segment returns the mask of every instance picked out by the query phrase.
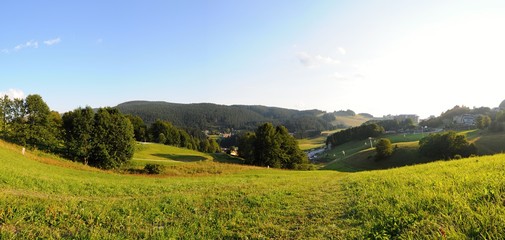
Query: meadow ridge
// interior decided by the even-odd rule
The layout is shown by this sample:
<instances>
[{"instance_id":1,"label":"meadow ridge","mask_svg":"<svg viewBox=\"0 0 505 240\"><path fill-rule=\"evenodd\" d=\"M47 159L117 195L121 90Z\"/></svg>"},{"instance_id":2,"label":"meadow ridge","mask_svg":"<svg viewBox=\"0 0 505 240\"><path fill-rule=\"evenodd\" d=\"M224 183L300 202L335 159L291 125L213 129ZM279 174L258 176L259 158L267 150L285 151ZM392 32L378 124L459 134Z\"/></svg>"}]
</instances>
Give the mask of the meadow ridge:
<instances>
[{"instance_id":1,"label":"meadow ridge","mask_svg":"<svg viewBox=\"0 0 505 240\"><path fill-rule=\"evenodd\" d=\"M239 166L232 172L198 175L184 174L178 177L120 174L115 172L99 170L41 153L28 151L23 157L20 146L0 142L0 239L50 238L98 238L103 239L132 238L210 238L214 239L231 238L281 238L285 239L330 238L342 239L357 238L373 238L377 239L400 238L430 239L437 238L503 238L505 226L505 174L505 155L472 158L447 162L443 161L389 170L352 173L332 171L291 171ZM190 168L197 162L183 162L175 165L186 165ZM219 165L223 163L205 160L211 163Z\"/></svg>"}]
</instances>

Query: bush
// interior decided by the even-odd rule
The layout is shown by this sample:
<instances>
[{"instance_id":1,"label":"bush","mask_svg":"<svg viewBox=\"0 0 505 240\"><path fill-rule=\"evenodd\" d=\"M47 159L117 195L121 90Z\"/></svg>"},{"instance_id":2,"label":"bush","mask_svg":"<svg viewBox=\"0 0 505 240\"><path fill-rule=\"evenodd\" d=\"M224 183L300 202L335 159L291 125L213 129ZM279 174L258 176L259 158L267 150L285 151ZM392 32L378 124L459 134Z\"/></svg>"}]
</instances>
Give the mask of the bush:
<instances>
[{"instance_id":1,"label":"bush","mask_svg":"<svg viewBox=\"0 0 505 240\"><path fill-rule=\"evenodd\" d=\"M159 174L163 172L164 168L164 166L159 164L146 164L144 168L145 172L149 174Z\"/></svg>"},{"instance_id":2,"label":"bush","mask_svg":"<svg viewBox=\"0 0 505 240\"><path fill-rule=\"evenodd\" d=\"M385 138L380 138L376 146L376 159L378 160L385 159L391 156L392 155L394 150L390 140Z\"/></svg>"}]
</instances>

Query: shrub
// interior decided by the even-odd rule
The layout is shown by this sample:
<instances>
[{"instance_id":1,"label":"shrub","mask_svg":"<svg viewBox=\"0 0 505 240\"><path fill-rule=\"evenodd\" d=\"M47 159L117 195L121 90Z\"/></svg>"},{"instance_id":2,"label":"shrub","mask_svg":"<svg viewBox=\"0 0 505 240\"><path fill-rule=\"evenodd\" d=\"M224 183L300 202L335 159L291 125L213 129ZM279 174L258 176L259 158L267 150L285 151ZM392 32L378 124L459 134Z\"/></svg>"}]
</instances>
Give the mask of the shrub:
<instances>
[{"instance_id":1,"label":"shrub","mask_svg":"<svg viewBox=\"0 0 505 240\"><path fill-rule=\"evenodd\" d=\"M380 138L376 146L376 159L379 160L384 159L390 157L393 153L394 150L390 140L385 138Z\"/></svg>"},{"instance_id":2,"label":"shrub","mask_svg":"<svg viewBox=\"0 0 505 240\"><path fill-rule=\"evenodd\" d=\"M164 166L159 164L146 164L144 168L145 172L149 174L159 174L163 172L164 168Z\"/></svg>"}]
</instances>

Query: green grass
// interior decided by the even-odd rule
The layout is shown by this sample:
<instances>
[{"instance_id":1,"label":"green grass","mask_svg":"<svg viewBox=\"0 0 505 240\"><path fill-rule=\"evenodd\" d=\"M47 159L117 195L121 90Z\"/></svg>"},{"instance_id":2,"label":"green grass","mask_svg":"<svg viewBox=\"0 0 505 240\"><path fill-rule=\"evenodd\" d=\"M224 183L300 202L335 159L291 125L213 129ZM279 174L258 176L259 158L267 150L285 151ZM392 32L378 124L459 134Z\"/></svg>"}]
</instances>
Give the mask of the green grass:
<instances>
[{"instance_id":1,"label":"green grass","mask_svg":"<svg viewBox=\"0 0 505 240\"><path fill-rule=\"evenodd\" d=\"M131 175L99 170L37 152L29 152L23 157L19 146L0 142L0 239L62 238L67 239L136 239L141 238L164 239L227 239L363 239L367 238L394 239L443 239L480 238L505 239L505 155L500 155L426 164L389 170L352 173L332 171L291 171L257 168L243 168L227 174L209 175L185 175L181 177L155 177L143 175ZM199 163L210 163L225 166L241 166L210 161L189 162L173 165L178 166L197 167Z\"/></svg>"},{"instance_id":2,"label":"green grass","mask_svg":"<svg viewBox=\"0 0 505 240\"><path fill-rule=\"evenodd\" d=\"M300 139L297 139L298 144L300 148L300 149L304 151L322 147L326 145L326 140L328 136L341 130L342 129L335 129L337 130L325 131L321 132L321 135L320 135L316 137Z\"/></svg>"},{"instance_id":3,"label":"green grass","mask_svg":"<svg viewBox=\"0 0 505 240\"><path fill-rule=\"evenodd\" d=\"M142 173L146 164L157 164L165 166L161 176L171 176L216 175L236 172L246 169L250 169L253 167L242 165L237 165L243 163L242 159L219 153L213 154L202 153L193 150L160 144L152 143L147 144L137 144L135 153L132 160L122 167L122 171L133 173Z\"/></svg>"},{"instance_id":4,"label":"green grass","mask_svg":"<svg viewBox=\"0 0 505 240\"><path fill-rule=\"evenodd\" d=\"M132 160L139 161L145 161L149 160L154 161L154 160L158 161L169 162L174 164L188 162L202 161L209 160L213 160L213 157L211 155L188 149L154 143L149 143L145 144L137 144L135 153Z\"/></svg>"},{"instance_id":5,"label":"green grass","mask_svg":"<svg viewBox=\"0 0 505 240\"><path fill-rule=\"evenodd\" d=\"M424 133L410 133L412 134L407 133L405 134L388 134L381 137L384 138L389 138L392 143L409 142L419 141L421 139L429 135L430 134Z\"/></svg>"},{"instance_id":6,"label":"green grass","mask_svg":"<svg viewBox=\"0 0 505 240\"><path fill-rule=\"evenodd\" d=\"M364 172L350 175L342 179L344 191L347 197L344 205L349 207L344 212L345 216L358 221L362 224L359 234L365 238L390 239L505 239L505 217L505 154L495 156L483 157L445 162L439 162L383 171Z\"/></svg>"},{"instance_id":7,"label":"green grass","mask_svg":"<svg viewBox=\"0 0 505 240\"><path fill-rule=\"evenodd\" d=\"M354 172L372 170L378 170L394 168L418 164L432 162L433 160L424 157L419 154L418 147L418 142L405 142L403 143L397 143L393 145L397 146L392 156L387 159L381 160L379 161L375 160L375 149L367 148L345 158L338 159L324 166L323 169L328 170L335 170L345 172Z\"/></svg>"},{"instance_id":8,"label":"green grass","mask_svg":"<svg viewBox=\"0 0 505 240\"><path fill-rule=\"evenodd\" d=\"M357 115L353 116L336 116L335 119L336 120L331 123L335 125L342 124L346 126L354 127L359 126L364 123L370 120L370 119L360 115Z\"/></svg>"},{"instance_id":9,"label":"green grass","mask_svg":"<svg viewBox=\"0 0 505 240\"><path fill-rule=\"evenodd\" d=\"M318 136L320 137L313 138L297 139L298 144L301 150L304 150L302 151L318 148L325 146L326 137L324 136Z\"/></svg>"},{"instance_id":10,"label":"green grass","mask_svg":"<svg viewBox=\"0 0 505 240\"><path fill-rule=\"evenodd\" d=\"M485 131L475 131L470 133L468 137L476 146L478 150L478 155L491 155L497 153L505 153L505 133L501 132L502 133L492 133Z\"/></svg>"}]
</instances>

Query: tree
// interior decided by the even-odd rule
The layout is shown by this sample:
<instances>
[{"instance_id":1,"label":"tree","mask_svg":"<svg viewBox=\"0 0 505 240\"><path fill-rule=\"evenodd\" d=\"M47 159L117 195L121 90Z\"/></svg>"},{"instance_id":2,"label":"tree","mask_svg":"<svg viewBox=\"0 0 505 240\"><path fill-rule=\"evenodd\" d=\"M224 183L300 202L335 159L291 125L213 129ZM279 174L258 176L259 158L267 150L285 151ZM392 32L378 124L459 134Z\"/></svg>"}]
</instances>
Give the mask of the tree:
<instances>
[{"instance_id":1,"label":"tree","mask_svg":"<svg viewBox=\"0 0 505 240\"><path fill-rule=\"evenodd\" d=\"M12 105L12 102L7 95L5 95L1 98L0 99L0 133L4 134L6 132L9 119L8 118L10 114Z\"/></svg>"},{"instance_id":2,"label":"tree","mask_svg":"<svg viewBox=\"0 0 505 240\"><path fill-rule=\"evenodd\" d=\"M307 164L308 160L306 154L302 151L300 149L294 137L291 136L288 131L284 126L276 126L276 141L280 143L280 151L279 155L281 164L281 168L294 169L303 164Z\"/></svg>"},{"instance_id":3,"label":"tree","mask_svg":"<svg viewBox=\"0 0 505 240\"><path fill-rule=\"evenodd\" d=\"M392 155L394 150L390 140L386 138L382 138L380 139L379 139L376 145L376 159L379 160L385 159L391 156Z\"/></svg>"},{"instance_id":4,"label":"tree","mask_svg":"<svg viewBox=\"0 0 505 240\"><path fill-rule=\"evenodd\" d=\"M80 108L70 112L65 113L62 118L63 120L63 124L66 154L70 158L76 161L82 162L87 165L90 157L91 151L93 147L93 135L92 137L94 126L94 111L89 107L83 108L85 109Z\"/></svg>"},{"instance_id":5,"label":"tree","mask_svg":"<svg viewBox=\"0 0 505 240\"><path fill-rule=\"evenodd\" d=\"M147 126L142 119L138 116L130 115L126 115L132 124L133 126L135 139L140 142L144 142L147 141Z\"/></svg>"},{"instance_id":6,"label":"tree","mask_svg":"<svg viewBox=\"0 0 505 240\"><path fill-rule=\"evenodd\" d=\"M477 149L474 144L470 144L464 135L457 134L453 131L448 131L450 132L432 134L420 140L419 145L420 145L419 150L421 154L427 157L438 159L449 159L454 158L455 155L460 155L463 157L468 157L473 154L477 154Z\"/></svg>"},{"instance_id":7,"label":"tree","mask_svg":"<svg viewBox=\"0 0 505 240\"><path fill-rule=\"evenodd\" d=\"M15 99L12 103L10 111L10 121L9 138L13 141L19 144L46 150L55 151L59 146L59 136L60 138L59 129L60 119L53 114L40 95L30 95L23 99Z\"/></svg>"},{"instance_id":8,"label":"tree","mask_svg":"<svg viewBox=\"0 0 505 240\"><path fill-rule=\"evenodd\" d=\"M93 133L94 141L93 148L91 152L90 164L105 169L117 168L132 158L135 144L133 127L129 119L119 112L119 110L112 108L100 108L94 117L94 126Z\"/></svg>"},{"instance_id":9,"label":"tree","mask_svg":"<svg viewBox=\"0 0 505 240\"><path fill-rule=\"evenodd\" d=\"M206 152L211 153L217 153L221 152L221 149L219 145L215 139L210 139L209 142L209 146L210 144L208 151Z\"/></svg>"},{"instance_id":10,"label":"tree","mask_svg":"<svg viewBox=\"0 0 505 240\"><path fill-rule=\"evenodd\" d=\"M109 108L101 108L95 114L91 108L88 107L84 109L77 109L71 112L63 114L63 124L65 140L66 155L75 160L101 168L107 169L116 168L132 158L135 144L133 126L127 117L120 113L117 109Z\"/></svg>"},{"instance_id":11,"label":"tree","mask_svg":"<svg viewBox=\"0 0 505 240\"><path fill-rule=\"evenodd\" d=\"M281 166L280 160L278 155L280 152L280 144L275 138L275 129L271 123L266 123L257 128L255 134L256 136L254 144L254 160L252 164L262 166L268 166L276 168L280 168Z\"/></svg>"},{"instance_id":12,"label":"tree","mask_svg":"<svg viewBox=\"0 0 505 240\"><path fill-rule=\"evenodd\" d=\"M489 116L485 115L479 115L476 119L476 126L480 129L484 129L490 126L491 122L491 118Z\"/></svg>"},{"instance_id":13,"label":"tree","mask_svg":"<svg viewBox=\"0 0 505 240\"><path fill-rule=\"evenodd\" d=\"M308 164L308 159L304 152L300 150L296 141L293 136L290 135L287 129L283 126L274 127L271 123L265 123L257 128L255 133L248 132L239 137L239 144L238 148L239 156L243 157L247 164L262 166L266 166L278 168L294 169L304 165Z\"/></svg>"},{"instance_id":14,"label":"tree","mask_svg":"<svg viewBox=\"0 0 505 240\"><path fill-rule=\"evenodd\" d=\"M377 137L384 132L384 128L375 123L369 124L364 124L358 127L354 127L343 130L335 133L329 136L326 141L326 145L330 145L330 144L334 147L350 141L367 139L369 137Z\"/></svg>"},{"instance_id":15,"label":"tree","mask_svg":"<svg viewBox=\"0 0 505 240\"><path fill-rule=\"evenodd\" d=\"M238 137L238 145L237 143L238 149L238 155L244 158L246 164L250 164L253 165L254 163L254 147L255 137L256 139L255 133L251 132L245 132Z\"/></svg>"}]
</instances>

